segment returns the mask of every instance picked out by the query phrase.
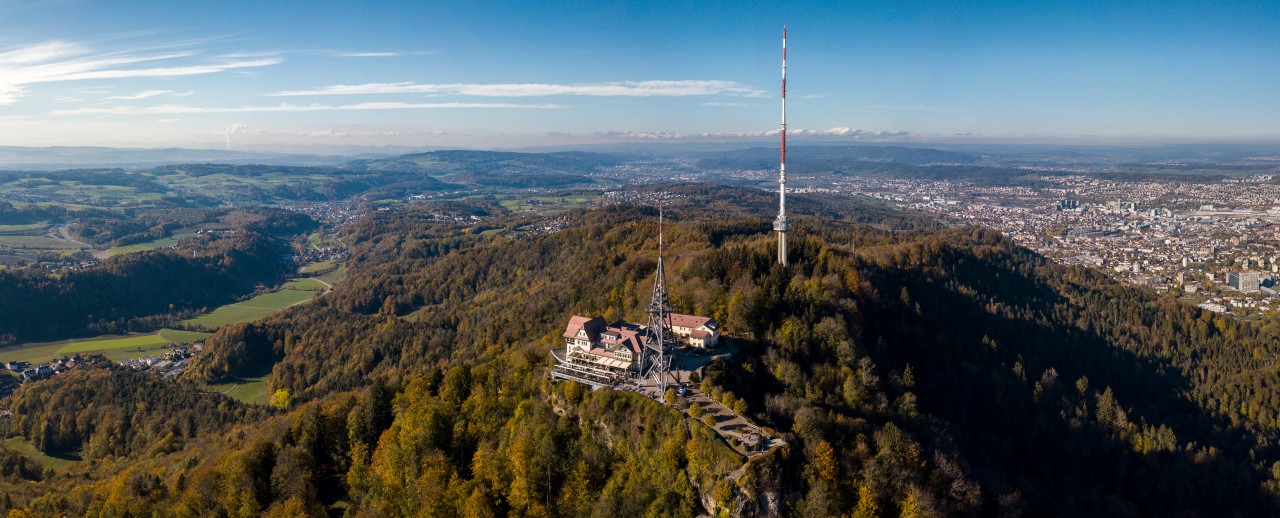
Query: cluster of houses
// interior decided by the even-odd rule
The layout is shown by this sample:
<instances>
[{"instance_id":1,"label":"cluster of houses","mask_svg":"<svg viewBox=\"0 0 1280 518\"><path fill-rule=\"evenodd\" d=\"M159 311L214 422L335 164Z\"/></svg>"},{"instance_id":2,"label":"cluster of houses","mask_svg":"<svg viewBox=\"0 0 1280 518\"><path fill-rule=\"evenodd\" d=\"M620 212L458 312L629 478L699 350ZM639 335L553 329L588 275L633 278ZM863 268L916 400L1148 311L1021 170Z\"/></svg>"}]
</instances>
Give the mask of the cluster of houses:
<instances>
[{"instance_id":1,"label":"cluster of houses","mask_svg":"<svg viewBox=\"0 0 1280 518\"><path fill-rule=\"evenodd\" d=\"M69 358L59 359L46 363L32 366L30 362L20 361L11 361L4 364L5 368L21 377L21 383L16 377L10 376L0 377L0 393L7 393L15 388L23 382L44 379L63 371L71 369L85 361L79 354Z\"/></svg>"},{"instance_id":2,"label":"cluster of houses","mask_svg":"<svg viewBox=\"0 0 1280 518\"><path fill-rule=\"evenodd\" d=\"M202 350L202 343L198 342L189 346L181 347L176 347L158 356L144 356L134 359L126 359L119 362L121 366L142 370L150 370L159 374L165 379L171 379L181 374L185 369L188 363L188 359Z\"/></svg>"}]
</instances>

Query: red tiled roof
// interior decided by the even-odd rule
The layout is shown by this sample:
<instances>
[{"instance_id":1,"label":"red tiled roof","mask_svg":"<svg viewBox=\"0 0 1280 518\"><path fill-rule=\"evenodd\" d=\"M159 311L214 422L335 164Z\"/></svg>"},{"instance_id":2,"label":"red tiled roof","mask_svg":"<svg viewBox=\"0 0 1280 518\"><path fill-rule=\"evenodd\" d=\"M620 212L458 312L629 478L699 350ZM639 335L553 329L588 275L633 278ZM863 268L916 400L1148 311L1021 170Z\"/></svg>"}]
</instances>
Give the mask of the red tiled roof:
<instances>
[{"instance_id":1,"label":"red tiled roof","mask_svg":"<svg viewBox=\"0 0 1280 518\"><path fill-rule=\"evenodd\" d=\"M711 334L705 331L699 330L695 330L690 333L691 337L695 339L704 340L711 336Z\"/></svg>"},{"instance_id":2,"label":"red tiled roof","mask_svg":"<svg viewBox=\"0 0 1280 518\"><path fill-rule=\"evenodd\" d=\"M568 338L572 338L576 337L579 330L586 329L588 340L595 342L599 339L599 333L605 329L605 322L603 318L598 316L593 318L582 316L572 316L563 337Z\"/></svg>"},{"instance_id":3,"label":"red tiled roof","mask_svg":"<svg viewBox=\"0 0 1280 518\"><path fill-rule=\"evenodd\" d=\"M693 329L705 325L710 329L714 330L718 327L718 323L713 318L690 315L673 313L669 314L670 322L673 327L681 327Z\"/></svg>"}]
</instances>

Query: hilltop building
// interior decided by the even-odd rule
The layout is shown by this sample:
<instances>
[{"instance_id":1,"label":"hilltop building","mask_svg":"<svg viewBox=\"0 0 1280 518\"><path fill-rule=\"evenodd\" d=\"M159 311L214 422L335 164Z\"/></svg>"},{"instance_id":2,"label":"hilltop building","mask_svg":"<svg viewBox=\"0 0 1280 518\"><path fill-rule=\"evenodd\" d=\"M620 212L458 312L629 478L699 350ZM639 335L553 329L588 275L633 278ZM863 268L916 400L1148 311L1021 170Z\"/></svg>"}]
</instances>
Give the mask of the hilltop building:
<instances>
[{"instance_id":1,"label":"hilltop building","mask_svg":"<svg viewBox=\"0 0 1280 518\"><path fill-rule=\"evenodd\" d=\"M589 369L594 375L611 380L617 377L632 378L639 374L640 364L639 359L653 339L648 326L618 320L607 324L603 317L572 316L562 336L566 342L563 352L552 351L558 363L574 364ZM683 314L669 313L669 332L682 344L698 348L711 348L718 343L719 325L714 318Z\"/></svg>"},{"instance_id":2,"label":"hilltop building","mask_svg":"<svg viewBox=\"0 0 1280 518\"><path fill-rule=\"evenodd\" d=\"M620 320L608 325L601 316L590 318L583 316L573 316L570 321L563 335L566 343L565 357L572 360L584 362L617 374L627 374L633 371L646 339L643 327Z\"/></svg>"}]
</instances>

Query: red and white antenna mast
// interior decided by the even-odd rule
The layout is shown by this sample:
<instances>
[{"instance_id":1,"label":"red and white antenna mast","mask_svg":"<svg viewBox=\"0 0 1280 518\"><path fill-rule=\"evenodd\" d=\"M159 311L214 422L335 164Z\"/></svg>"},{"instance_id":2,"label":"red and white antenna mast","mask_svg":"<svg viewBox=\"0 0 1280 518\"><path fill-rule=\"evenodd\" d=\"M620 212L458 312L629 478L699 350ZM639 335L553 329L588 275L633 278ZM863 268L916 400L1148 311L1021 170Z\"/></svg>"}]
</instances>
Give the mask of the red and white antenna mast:
<instances>
[{"instance_id":1,"label":"red and white antenna mast","mask_svg":"<svg viewBox=\"0 0 1280 518\"><path fill-rule=\"evenodd\" d=\"M787 250L786 233L789 229L789 223L786 217L785 209L786 179L785 159L786 155L786 29L784 25L782 51L782 104L781 139L780 172L779 185L779 199L780 203L778 215L774 222L774 230L778 232L778 264L787 265Z\"/></svg>"}]
</instances>

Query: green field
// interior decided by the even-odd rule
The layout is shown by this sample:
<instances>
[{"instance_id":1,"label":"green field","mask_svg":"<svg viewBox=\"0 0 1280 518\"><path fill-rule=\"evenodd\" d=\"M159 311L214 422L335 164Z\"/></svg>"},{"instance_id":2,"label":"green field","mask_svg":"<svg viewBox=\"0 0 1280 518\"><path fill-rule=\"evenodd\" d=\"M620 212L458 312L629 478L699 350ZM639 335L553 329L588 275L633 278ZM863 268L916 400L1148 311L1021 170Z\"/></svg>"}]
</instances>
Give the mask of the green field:
<instances>
[{"instance_id":1,"label":"green field","mask_svg":"<svg viewBox=\"0 0 1280 518\"><path fill-rule=\"evenodd\" d=\"M269 391L266 374L260 376L240 378L237 382L206 386L206 391L222 393L233 399L250 404L265 405L269 403Z\"/></svg>"},{"instance_id":2,"label":"green field","mask_svg":"<svg viewBox=\"0 0 1280 518\"><path fill-rule=\"evenodd\" d=\"M315 279L305 278L303 279L296 279L284 285L285 289L304 291L324 291L329 288L323 283Z\"/></svg>"},{"instance_id":3,"label":"green field","mask_svg":"<svg viewBox=\"0 0 1280 518\"><path fill-rule=\"evenodd\" d=\"M184 321L189 324L202 326L206 328L216 328L236 323L256 321L290 305L311 299L321 291L309 288L301 289L291 289L288 284L280 289L260 295L245 301L223 306L205 315ZM320 284L313 280L308 279L304 281ZM300 282L305 280L296 280L289 283Z\"/></svg>"},{"instance_id":4,"label":"green field","mask_svg":"<svg viewBox=\"0 0 1280 518\"><path fill-rule=\"evenodd\" d=\"M146 335L137 335L119 338L85 341L73 341L57 352L61 355L73 355L77 353L96 352L108 353L113 351L150 349L168 343L157 334L148 334Z\"/></svg>"},{"instance_id":5,"label":"green field","mask_svg":"<svg viewBox=\"0 0 1280 518\"><path fill-rule=\"evenodd\" d=\"M277 310L271 309L244 307L233 304L221 307L208 314L192 319L184 321L184 323L201 326L205 328L213 329L231 324L254 321L264 318Z\"/></svg>"},{"instance_id":6,"label":"green field","mask_svg":"<svg viewBox=\"0 0 1280 518\"><path fill-rule=\"evenodd\" d=\"M514 211L533 211L545 216L554 215L578 207L585 206L597 197L577 196L516 198L499 201L501 207Z\"/></svg>"},{"instance_id":7,"label":"green field","mask_svg":"<svg viewBox=\"0 0 1280 518\"><path fill-rule=\"evenodd\" d=\"M40 229L48 226L48 222L45 221L35 223L19 225L0 225L0 232L19 232Z\"/></svg>"},{"instance_id":8,"label":"green field","mask_svg":"<svg viewBox=\"0 0 1280 518\"><path fill-rule=\"evenodd\" d=\"M32 236L0 236L0 247L4 247L16 249L57 250L79 250L83 247L70 242L52 238Z\"/></svg>"},{"instance_id":9,"label":"green field","mask_svg":"<svg viewBox=\"0 0 1280 518\"><path fill-rule=\"evenodd\" d=\"M320 261L322 262L312 263L304 266L300 269L300 273L311 273L320 271L324 271L335 266L332 261Z\"/></svg>"},{"instance_id":10,"label":"green field","mask_svg":"<svg viewBox=\"0 0 1280 518\"><path fill-rule=\"evenodd\" d=\"M180 344L186 344L202 340L212 334L192 331L187 331L168 329L162 329L159 333L160 338L164 339L165 341Z\"/></svg>"},{"instance_id":11,"label":"green field","mask_svg":"<svg viewBox=\"0 0 1280 518\"><path fill-rule=\"evenodd\" d=\"M172 350L168 347L165 347L157 349L152 349L137 351L110 353L109 360L117 362L130 359L137 359L146 356L161 356L166 352Z\"/></svg>"},{"instance_id":12,"label":"green field","mask_svg":"<svg viewBox=\"0 0 1280 518\"><path fill-rule=\"evenodd\" d=\"M183 238L194 235L189 233L187 234L180 234L148 242L140 243L112 248L106 251L108 256L113 256L126 253L137 252L157 249L175 245Z\"/></svg>"},{"instance_id":13,"label":"green field","mask_svg":"<svg viewBox=\"0 0 1280 518\"><path fill-rule=\"evenodd\" d=\"M54 343L42 343L13 345L0 350L0 362L8 362L12 361L23 362L28 362L35 364L49 361L58 358L58 351L67 344L64 342L56 342Z\"/></svg>"},{"instance_id":14,"label":"green field","mask_svg":"<svg viewBox=\"0 0 1280 518\"><path fill-rule=\"evenodd\" d=\"M19 436L5 439L6 444L39 462L44 468L59 471L63 470L79 459L49 456L33 447L24 437Z\"/></svg>"},{"instance_id":15,"label":"green field","mask_svg":"<svg viewBox=\"0 0 1280 518\"><path fill-rule=\"evenodd\" d=\"M312 291L289 289L282 289L280 290L266 293L239 304L241 306L276 310L284 308L294 304L308 300L317 294Z\"/></svg>"},{"instance_id":16,"label":"green field","mask_svg":"<svg viewBox=\"0 0 1280 518\"><path fill-rule=\"evenodd\" d=\"M109 355L114 359L121 359L159 353L170 348L172 343L188 343L208 337L209 333L163 329L157 333L126 335L106 335L85 339L64 340L53 342L32 343L20 344L0 349L0 363L12 361L24 361L36 364L81 353L91 353Z\"/></svg>"},{"instance_id":17,"label":"green field","mask_svg":"<svg viewBox=\"0 0 1280 518\"><path fill-rule=\"evenodd\" d=\"M331 285L335 285L343 280L347 272L347 268L344 266L339 266L338 268L331 272L315 277L317 279L325 282Z\"/></svg>"}]
</instances>

